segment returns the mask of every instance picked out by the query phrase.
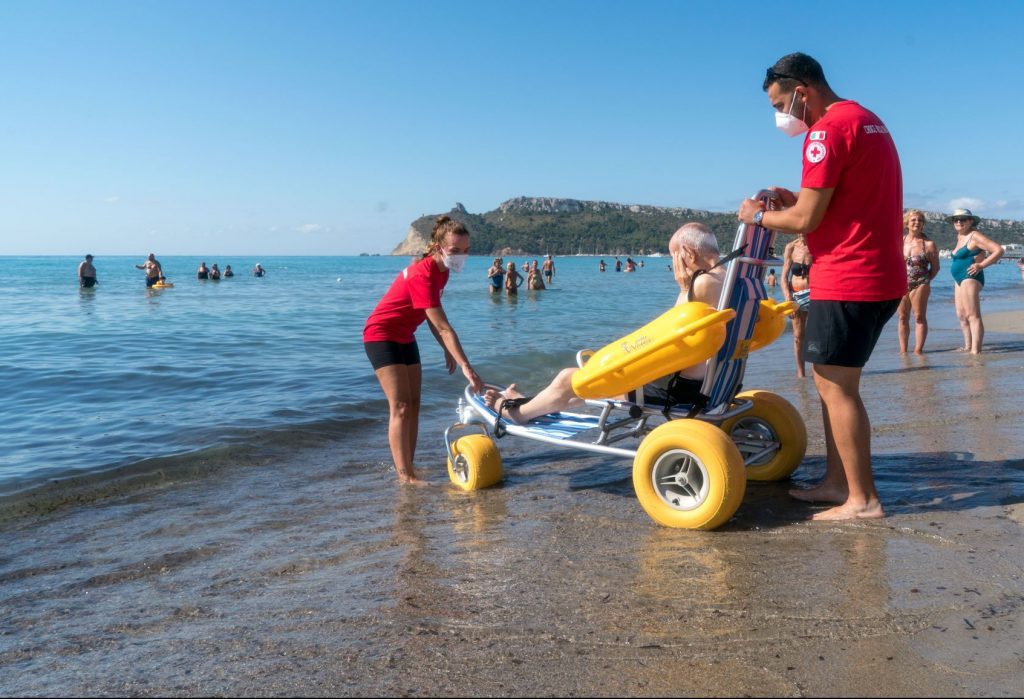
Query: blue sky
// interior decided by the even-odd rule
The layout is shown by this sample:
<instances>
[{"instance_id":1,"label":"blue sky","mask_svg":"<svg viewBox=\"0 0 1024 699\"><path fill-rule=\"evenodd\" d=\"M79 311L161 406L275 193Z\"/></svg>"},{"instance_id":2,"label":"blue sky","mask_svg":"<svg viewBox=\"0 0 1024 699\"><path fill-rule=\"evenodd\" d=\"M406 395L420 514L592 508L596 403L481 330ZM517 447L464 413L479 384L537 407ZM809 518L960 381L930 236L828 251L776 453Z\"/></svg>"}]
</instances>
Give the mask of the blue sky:
<instances>
[{"instance_id":1,"label":"blue sky","mask_svg":"<svg viewBox=\"0 0 1024 699\"><path fill-rule=\"evenodd\" d=\"M766 68L782 55L799 49L818 58L838 95L859 101L886 121L901 153L907 206L946 211L965 203L983 217L1024 218L1024 140L1018 130L1024 106L1019 77L1024 66L1024 2L820 2L812 5L754 2L379 2L5 2L0 5L0 159L0 254L348 254L389 252L419 215L446 211L457 201L481 213L514 196L554 196L727 211L764 185L799 186L800 141L780 135L760 84Z\"/></svg>"}]
</instances>

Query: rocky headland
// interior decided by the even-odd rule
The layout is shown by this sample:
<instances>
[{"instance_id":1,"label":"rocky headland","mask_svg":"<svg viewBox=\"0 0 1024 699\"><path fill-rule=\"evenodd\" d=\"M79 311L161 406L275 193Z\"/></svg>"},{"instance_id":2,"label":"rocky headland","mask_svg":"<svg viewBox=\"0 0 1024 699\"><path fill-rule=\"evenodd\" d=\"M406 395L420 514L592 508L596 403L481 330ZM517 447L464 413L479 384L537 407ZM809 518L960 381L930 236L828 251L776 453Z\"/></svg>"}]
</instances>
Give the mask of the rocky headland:
<instances>
[{"instance_id":1,"label":"rocky headland","mask_svg":"<svg viewBox=\"0 0 1024 699\"><path fill-rule=\"evenodd\" d=\"M681 207L666 207L549 197L532 197L518 196L503 202L494 210L479 214L471 213L459 202L446 214L466 224L472 234L472 253L480 255L594 254L611 255L666 253L668 239L674 230L687 221L701 221L712 229L724 249L730 248L738 225L734 214ZM423 252L438 214L422 215L411 223L404 240L393 249L391 255L415 255ZM1024 244L1024 221L1004 219L982 219L978 227L1002 244ZM953 247L956 235L942 212L925 212L927 222L926 233L935 240L940 249Z\"/></svg>"}]
</instances>

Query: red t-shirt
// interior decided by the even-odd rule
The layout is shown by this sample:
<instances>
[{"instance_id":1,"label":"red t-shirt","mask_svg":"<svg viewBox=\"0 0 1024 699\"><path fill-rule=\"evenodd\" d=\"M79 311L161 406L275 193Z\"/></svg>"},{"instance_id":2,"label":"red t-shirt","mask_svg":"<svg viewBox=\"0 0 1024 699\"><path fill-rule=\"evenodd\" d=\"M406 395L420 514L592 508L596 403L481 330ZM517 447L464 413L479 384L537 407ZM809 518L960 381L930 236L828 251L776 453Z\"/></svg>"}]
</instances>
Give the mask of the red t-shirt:
<instances>
[{"instance_id":1,"label":"red t-shirt","mask_svg":"<svg viewBox=\"0 0 1024 699\"><path fill-rule=\"evenodd\" d=\"M449 270L441 271L432 257L426 257L410 265L401 271L367 320L363 332L363 342L389 341L407 344L415 340L414 331L426 319L426 309L440 307L442 292L449 278Z\"/></svg>"},{"instance_id":2,"label":"red t-shirt","mask_svg":"<svg viewBox=\"0 0 1024 699\"><path fill-rule=\"evenodd\" d=\"M902 250L902 177L899 159L893 139L879 118L853 101L843 101L834 104L810 129L804 141L802 188L834 188L828 208L818 228L807 235L807 244L813 258L809 279L812 300L882 301L900 298L907 292L906 268Z\"/></svg>"}]
</instances>

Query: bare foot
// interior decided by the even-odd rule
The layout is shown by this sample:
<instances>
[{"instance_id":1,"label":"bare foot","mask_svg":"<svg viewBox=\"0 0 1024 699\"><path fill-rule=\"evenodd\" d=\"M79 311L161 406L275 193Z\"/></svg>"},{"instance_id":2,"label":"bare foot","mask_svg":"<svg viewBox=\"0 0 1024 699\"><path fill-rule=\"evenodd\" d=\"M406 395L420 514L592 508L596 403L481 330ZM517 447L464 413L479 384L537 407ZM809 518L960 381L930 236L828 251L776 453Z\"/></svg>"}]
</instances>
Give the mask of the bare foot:
<instances>
[{"instance_id":1,"label":"bare foot","mask_svg":"<svg viewBox=\"0 0 1024 699\"><path fill-rule=\"evenodd\" d=\"M488 389L484 394L483 398L485 405L494 411L499 413L506 399L525 398L524 394L517 391L515 383L511 383L504 391L497 391L493 389Z\"/></svg>"},{"instance_id":2,"label":"bare foot","mask_svg":"<svg viewBox=\"0 0 1024 699\"><path fill-rule=\"evenodd\" d=\"M413 476L399 476L399 483L402 485L409 485L418 487L422 487L431 485L430 481L423 480Z\"/></svg>"},{"instance_id":3,"label":"bare foot","mask_svg":"<svg viewBox=\"0 0 1024 699\"><path fill-rule=\"evenodd\" d=\"M825 482L813 487L797 489L791 489L788 494L795 499L811 503L828 503L840 505L844 504L848 498L848 490L843 486L836 486Z\"/></svg>"},{"instance_id":4,"label":"bare foot","mask_svg":"<svg viewBox=\"0 0 1024 699\"><path fill-rule=\"evenodd\" d=\"M960 353L969 352L970 348L959 347L952 351Z\"/></svg>"},{"instance_id":5,"label":"bare foot","mask_svg":"<svg viewBox=\"0 0 1024 699\"><path fill-rule=\"evenodd\" d=\"M861 519L877 519L886 517L881 504L878 500L872 500L865 504L853 504L848 502L839 506L814 514L809 518L813 521L837 521Z\"/></svg>"}]
</instances>

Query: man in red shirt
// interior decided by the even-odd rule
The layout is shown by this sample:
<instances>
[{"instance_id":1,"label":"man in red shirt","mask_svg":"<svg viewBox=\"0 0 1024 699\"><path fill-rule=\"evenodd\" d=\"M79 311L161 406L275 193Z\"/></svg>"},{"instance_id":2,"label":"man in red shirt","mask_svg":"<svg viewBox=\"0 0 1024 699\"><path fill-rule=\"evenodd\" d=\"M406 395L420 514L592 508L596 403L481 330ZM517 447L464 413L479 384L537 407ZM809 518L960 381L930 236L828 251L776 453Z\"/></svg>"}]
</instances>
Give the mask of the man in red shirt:
<instances>
[{"instance_id":1,"label":"man in red shirt","mask_svg":"<svg viewBox=\"0 0 1024 699\"><path fill-rule=\"evenodd\" d=\"M891 318L908 286L902 251L902 177L898 154L890 134L879 118L855 102L838 98L826 81L820 63L803 53L785 55L768 70L763 86L776 113L776 126L790 137L804 134L802 179L799 193L774 187L785 209L767 212L759 201L745 200L739 208L738 219L786 233L805 234L814 262L810 271L810 305L806 331L806 358L813 363L815 384L821 400L826 442L826 474L820 485L790 492L792 496L804 501L832 503L836 506L813 516L817 521L884 517L884 512L875 489L871 467L870 422L859 391L861 373L887 321Z\"/></svg>"}]
</instances>

